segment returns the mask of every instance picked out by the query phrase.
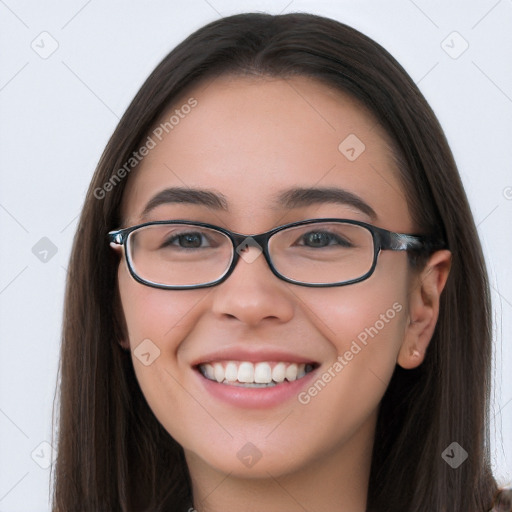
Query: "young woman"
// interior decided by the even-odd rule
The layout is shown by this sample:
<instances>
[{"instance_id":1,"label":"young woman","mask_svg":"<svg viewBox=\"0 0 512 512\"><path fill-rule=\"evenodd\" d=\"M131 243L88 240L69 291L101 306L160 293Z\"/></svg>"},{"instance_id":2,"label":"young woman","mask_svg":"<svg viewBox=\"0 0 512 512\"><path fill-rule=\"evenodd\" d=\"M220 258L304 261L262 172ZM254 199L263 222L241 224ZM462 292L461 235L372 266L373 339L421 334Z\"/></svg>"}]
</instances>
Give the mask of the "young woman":
<instances>
[{"instance_id":1,"label":"young woman","mask_svg":"<svg viewBox=\"0 0 512 512\"><path fill-rule=\"evenodd\" d=\"M60 409L53 511L324 511L479 512L512 509L506 492L498 488L490 469L488 431L491 350L490 295L480 243L456 166L440 125L419 90L399 64L378 44L350 27L319 16L300 13L282 15L242 14L215 21L192 34L162 61L136 95L108 143L89 188L72 253L66 295L61 361Z\"/></svg>"}]
</instances>

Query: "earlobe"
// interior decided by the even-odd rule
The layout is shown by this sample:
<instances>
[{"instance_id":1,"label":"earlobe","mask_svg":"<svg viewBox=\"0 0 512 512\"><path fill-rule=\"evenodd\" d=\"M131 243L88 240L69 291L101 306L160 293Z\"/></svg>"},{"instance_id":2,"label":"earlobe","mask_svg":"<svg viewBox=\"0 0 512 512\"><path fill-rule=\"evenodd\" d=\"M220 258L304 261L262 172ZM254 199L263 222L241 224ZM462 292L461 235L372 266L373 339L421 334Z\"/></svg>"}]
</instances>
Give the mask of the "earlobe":
<instances>
[{"instance_id":1,"label":"earlobe","mask_svg":"<svg viewBox=\"0 0 512 512\"><path fill-rule=\"evenodd\" d=\"M128 343L127 341L123 339L118 341L119 344L124 350L129 351L130 349L129 341Z\"/></svg>"},{"instance_id":2,"label":"earlobe","mask_svg":"<svg viewBox=\"0 0 512 512\"><path fill-rule=\"evenodd\" d=\"M408 309L409 316L404 335L404 339L398 355L397 362L403 369L410 369L418 367L423 361L429 344L433 335L439 314L439 307L441 294L445 286L449 273L451 261L451 253L447 250L441 250L432 254L421 273L414 278L409 294Z\"/></svg>"}]
</instances>

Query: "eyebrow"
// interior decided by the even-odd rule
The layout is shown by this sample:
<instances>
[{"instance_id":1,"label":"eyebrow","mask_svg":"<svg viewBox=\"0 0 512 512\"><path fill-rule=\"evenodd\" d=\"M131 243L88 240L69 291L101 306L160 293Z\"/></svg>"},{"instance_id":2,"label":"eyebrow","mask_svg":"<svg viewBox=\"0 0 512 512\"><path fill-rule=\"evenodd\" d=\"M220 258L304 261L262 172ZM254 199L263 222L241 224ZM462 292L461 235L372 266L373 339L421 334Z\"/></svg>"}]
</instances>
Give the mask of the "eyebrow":
<instances>
[{"instance_id":1,"label":"eyebrow","mask_svg":"<svg viewBox=\"0 0 512 512\"><path fill-rule=\"evenodd\" d=\"M298 208L325 203L333 203L351 206L359 210L374 220L378 217L373 208L355 194L344 189L335 187L311 188L304 188L296 187L281 192L273 196L273 210ZM161 191L151 198L140 215L144 219L152 210L161 205L171 203L192 204L229 212L229 207L227 199L224 195L213 190L181 187L171 187Z\"/></svg>"},{"instance_id":2,"label":"eyebrow","mask_svg":"<svg viewBox=\"0 0 512 512\"><path fill-rule=\"evenodd\" d=\"M282 207L289 209L302 207L325 203L333 203L351 206L359 210L374 220L378 217L373 208L357 195L344 189L333 187L325 187L323 188L292 188L280 193L275 197L274 201L276 205L275 209Z\"/></svg>"},{"instance_id":3,"label":"eyebrow","mask_svg":"<svg viewBox=\"0 0 512 512\"><path fill-rule=\"evenodd\" d=\"M172 203L181 203L199 205L219 210L229 211L228 203L226 197L222 194L210 190L178 187L164 189L151 198L142 212L141 217L144 218L154 209L160 205Z\"/></svg>"}]
</instances>

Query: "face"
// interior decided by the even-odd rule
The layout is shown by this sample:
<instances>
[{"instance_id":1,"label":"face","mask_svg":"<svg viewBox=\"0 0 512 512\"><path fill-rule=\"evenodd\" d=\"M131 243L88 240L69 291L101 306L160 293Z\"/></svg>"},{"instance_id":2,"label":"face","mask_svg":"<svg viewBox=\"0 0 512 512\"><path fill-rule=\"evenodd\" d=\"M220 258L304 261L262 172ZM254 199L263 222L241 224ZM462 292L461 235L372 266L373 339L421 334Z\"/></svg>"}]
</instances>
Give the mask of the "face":
<instances>
[{"instance_id":1,"label":"face","mask_svg":"<svg viewBox=\"0 0 512 512\"><path fill-rule=\"evenodd\" d=\"M261 253L252 261L242 259L227 280L214 287L191 290L162 290L140 284L131 277L124 258L119 261L118 284L128 333L124 346L131 349L134 368L141 390L159 422L184 448L189 466L249 477L290 474L316 464L347 460L371 449L379 403L394 370L408 320L408 296L411 280L405 252L381 251L374 274L365 281L341 287L315 288L288 283L274 276ZM307 219L329 217L362 221L397 232L415 232L386 136L369 113L352 99L308 78L283 79L222 77L186 92L161 119L168 119L176 109L180 110L179 121L161 138L129 178L122 205L123 228L152 220L188 219L217 225L245 235L258 234L284 224ZM293 381L293 367L290 379L269 388L249 388L219 383L202 375L197 366L205 362L225 368L230 360L239 368L241 362L267 362L277 374L296 363L311 371ZM335 187L349 192L371 207L375 216L353 204L325 201L288 208L274 202L276 194L298 187L307 189ZM161 203L142 216L148 202L158 193L172 187L198 188L224 196L227 209L184 202ZM179 109L192 97L198 102L193 108ZM141 360L139 346L151 355Z\"/></svg>"}]
</instances>

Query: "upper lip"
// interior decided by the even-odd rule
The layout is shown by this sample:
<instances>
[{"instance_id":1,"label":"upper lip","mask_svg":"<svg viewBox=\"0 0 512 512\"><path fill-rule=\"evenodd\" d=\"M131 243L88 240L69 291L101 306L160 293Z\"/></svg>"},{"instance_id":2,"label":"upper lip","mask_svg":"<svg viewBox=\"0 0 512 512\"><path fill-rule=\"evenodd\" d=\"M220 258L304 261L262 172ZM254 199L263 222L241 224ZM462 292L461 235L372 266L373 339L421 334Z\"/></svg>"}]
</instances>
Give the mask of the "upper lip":
<instances>
[{"instance_id":1,"label":"upper lip","mask_svg":"<svg viewBox=\"0 0 512 512\"><path fill-rule=\"evenodd\" d=\"M223 349L218 349L202 356L193 361L190 365L195 366L202 364L225 360L230 361L244 361L256 363L257 362L269 361L288 362L300 364L301 363L317 363L314 359L308 357L302 356L288 352L282 349L271 349L273 348L248 350L247 348L235 347L230 347Z\"/></svg>"}]
</instances>

